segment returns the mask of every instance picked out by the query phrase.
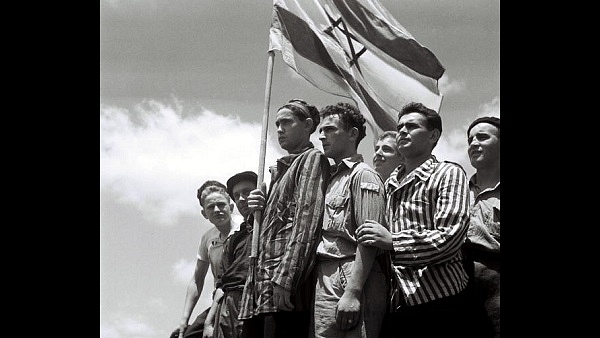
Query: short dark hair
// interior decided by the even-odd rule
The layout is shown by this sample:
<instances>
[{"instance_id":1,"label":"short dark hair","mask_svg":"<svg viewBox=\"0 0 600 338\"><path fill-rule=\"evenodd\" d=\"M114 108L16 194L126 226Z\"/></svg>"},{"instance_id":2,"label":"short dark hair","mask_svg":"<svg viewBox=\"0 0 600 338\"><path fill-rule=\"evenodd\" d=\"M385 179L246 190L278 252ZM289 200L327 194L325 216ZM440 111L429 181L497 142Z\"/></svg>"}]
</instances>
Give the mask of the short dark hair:
<instances>
[{"instance_id":1,"label":"short dark hair","mask_svg":"<svg viewBox=\"0 0 600 338\"><path fill-rule=\"evenodd\" d=\"M320 115L322 120L326 116L335 114L339 115L342 126L345 130L349 130L352 128L356 127L359 133L356 142L355 147L357 147L360 142L366 135L366 128L365 124L366 120L362 114L357 107L349 103L345 102L340 102L334 105L328 105L324 107L320 110Z\"/></svg>"},{"instance_id":2,"label":"short dark hair","mask_svg":"<svg viewBox=\"0 0 600 338\"><path fill-rule=\"evenodd\" d=\"M485 117L480 117L474 120L469 126L467 130L467 138L469 134L471 129L476 125L480 123L488 123L498 128L498 136L499 138L500 122L500 118L496 117L488 116L483 116Z\"/></svg>"},{"instance_id":3,"label":"short dark hair","mask_svg":"<svg viewBox=\"0 0 600 338\"><path fill-rule=\"evenodd\" d=\"M205 197L208 193L215 192L222 192L228 199L230 195L228 195L226 186L221 183L221 182L214 180L206 180L197 191L197 197L199 201L201 206L203 206L203 197ZM205 190L209 191L205 194L203 194Z\"/></svg>"},{"instance_id":4,"label":"short dark hair","mask_svg":"<svg viewBox=\"0 0 600 338\"><path fill-rule=\"evenodd\" d=\"M432 130L437 129L442 133L442 120L439 114L434 110L427 107L421 103L417 102L411 102L403 106L398 115L398 122L402 116L411 113L418 113L422 115L426 118L426 126L428 130Z\"/></svg>"},{"instance_id":5,"label":"short dark hair","mask_svg":"<svg viewBox=\"0 0 600 338\"><path fill-rule=\"evenodd\" d=\"M304 121L308 118L311 118L313 121L313 125L311 129L311 135L316 129L320 122L320 118L318 109L313 105L308 104L305 100L296 98L290 100L278 109L286 108L292 111L293 115L297 117L300 121Z\"/></svg>"}]
</instances>

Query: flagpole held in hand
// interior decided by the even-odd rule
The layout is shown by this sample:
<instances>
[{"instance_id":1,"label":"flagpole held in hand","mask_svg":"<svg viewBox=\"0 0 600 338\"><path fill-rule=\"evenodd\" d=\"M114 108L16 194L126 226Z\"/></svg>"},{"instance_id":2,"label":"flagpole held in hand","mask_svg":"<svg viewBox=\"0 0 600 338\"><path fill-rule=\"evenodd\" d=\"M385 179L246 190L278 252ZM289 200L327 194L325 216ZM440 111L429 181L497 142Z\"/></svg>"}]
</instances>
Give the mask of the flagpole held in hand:
<instances>
[{"instance_id":1,"label":"flagpole held in hand","mask_svg":"<svg viewBox=\"0 0 600 338\"><path fill-rule=\"evenodd\" d=\"M257 183L260 188L264 180L264 175L266 151L268 125L272 78L274 58L274 53L272 50L268 52L267 77L266 82L264 102L264 110L262 122L262 130ZM250 269L248 278L250 279L248 285L253 288L256 272L256 268L258 253L258 247L260 231L261 210L254 211L254 221L252 233L252 242L250 258ZM251 292L252 302L254 302L254 292Z\"/></svg>"}]
</instances>

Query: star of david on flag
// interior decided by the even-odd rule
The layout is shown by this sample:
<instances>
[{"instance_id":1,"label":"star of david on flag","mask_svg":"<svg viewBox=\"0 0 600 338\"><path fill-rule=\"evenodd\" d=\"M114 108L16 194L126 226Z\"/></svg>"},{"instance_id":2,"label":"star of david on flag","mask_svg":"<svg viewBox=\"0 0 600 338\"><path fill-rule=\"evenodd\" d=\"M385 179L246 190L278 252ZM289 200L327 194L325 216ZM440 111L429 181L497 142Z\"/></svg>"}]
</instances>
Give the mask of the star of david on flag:
<instances>
[{"instance_id":1,"label":"star of david on flag","mask_svg":"<svg viewBox=\"0 0 600 338\"><path fill-rule=\"evenodd\" d=\"M438 87L438 80L446 70L431 51L417 42L411 34L376 0L274 0L272 23L269 34L269 51L277 50L281 52L284 62L309 82L325 92L352 99L363 114L376 135L385 130L395 130L399 110L408 102L417 101L439 112L442 100Z\"/></svg>"}]
</instances>

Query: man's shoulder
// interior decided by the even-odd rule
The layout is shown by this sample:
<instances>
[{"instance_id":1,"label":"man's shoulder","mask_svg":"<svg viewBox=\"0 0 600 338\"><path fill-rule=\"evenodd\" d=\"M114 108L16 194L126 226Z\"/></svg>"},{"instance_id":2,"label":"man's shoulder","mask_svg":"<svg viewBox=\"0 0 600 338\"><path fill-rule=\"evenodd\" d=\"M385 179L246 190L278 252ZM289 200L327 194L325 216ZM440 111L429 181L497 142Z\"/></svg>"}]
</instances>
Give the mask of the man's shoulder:
<instances>
[{"instance_id":1,"label":"man's shoulder","mask_svg":"<svg viewBox=\"0 0 600 338\"><path fill-rule=\"evenodd\" d=\"M361 178L364 174L368 177L369 177L373 175L378 175L376 171L368 164L364 162L359 162L352 168L352 172L351 175L355 176L360 175Z\"/></svg>"},{"instance_id":2,"label":"man's shoulder","mask_svg":"<svg viewBox=\"0 0 600 338\"><path fill-rule=\"evenodd\" d=\"M357 180L361 182L375 183L375 184L383 186L384 183L380 175L368 164L364 162L358 162L353 168L350 174L354 180Z\"/></svg>"},{"instance_id":3,"label":"man's shoulder","mask_svg":"<svg viewBox=\"0 0 600 338\"><path fill-rule=\"evenodd\" d=\"M216 227L212 226L202 234L201 239L203 242L209 241L215 238L219 238L220 234L219 230Z\"/></svg>"},{"instance_id":4,"label":"man's shoulder","mask_svg":"<svg viewBox=\"0 0 600 338\"><path fill-rule=\"evenodd\" d=\"M450 161L448 160L444 160L438 163L438 168L445 169L460 169L466 176L466 172L462 165L456 162Z\"/></svg>"},{"instance_id":5,"label":"man's shoulder","mask_svg":"<svg viewBox=\"0 0 600 338\"><path fill-rule=\"evenodd\" d=\"M311 148L299 154L295 157L289 167L298 167L310 165L324 165L329 166L329 162L327 157L325 156L323 152L315 148Z\"/></svg>"},{"instance_id":6,"label":"man's shoulder","mask_svg":"<svg viewBox=\"0 0 600 338\"><path fill-rule=\"evenodd\" d=\"M308 156L325 156L322 151L316 148L309 148L309 149L302 153L301 155Z\"/></svg>"}]
</instances>

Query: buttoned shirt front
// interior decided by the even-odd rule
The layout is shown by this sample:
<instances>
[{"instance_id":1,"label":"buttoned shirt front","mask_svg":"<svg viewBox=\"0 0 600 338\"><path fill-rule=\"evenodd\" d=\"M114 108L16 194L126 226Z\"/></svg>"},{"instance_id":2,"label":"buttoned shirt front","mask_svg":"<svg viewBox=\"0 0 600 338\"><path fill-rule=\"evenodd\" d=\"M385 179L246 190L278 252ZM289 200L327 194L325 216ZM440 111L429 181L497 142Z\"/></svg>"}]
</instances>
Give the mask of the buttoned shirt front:
<instances>
[{"instance_id":1,"label":"buttoned shirt front","mask_svg":"<svg viewBox=\"0 0 600 338\"><path fill-rule=\"evenodd\" d=\"M356 229L369 218L387 226L385 219L385 193L382 179L373 169L364 162L362 155L357 154L352 157L343 160L333 168L326 195L326 199L321 240L317 249L317 255L321 258L340 259L351 258L355 256L357 246Z\"/></svg>"},{"instance_id":2,"label":"buttoned shirt front","mask_svg":"<svg viewBox=\"0 0 600 338\"><path fill-rule=\"evenodd\" d=\"M499 270L500 264L500 181L494 187L486 189L481 189L477 184L477 176L475 173L469 181L470 195L470 223L468 233L469 245L469 251L474 260L486 263L486 266L495 267Z\"/></svg>"},{"instance_id":3,"label":"buttoned shirt front","mask_svg":"<svg viewBox=\"0 0 600 338\"><path fill-rule=\"evenodd\" d=\"M425 303L456 294L465 288L468 278L462 262L461 246L465 242L468 226L469 189L466 174L460 165L450 162L440 162L433 156L398 181L398 174L403 174L404 166L399 166L386 181L388 219L392 236L394 250L392 258L402 291L400 303L393 304L396 308L402 304L410 306Z\"/></svg>"}]
</instances>

